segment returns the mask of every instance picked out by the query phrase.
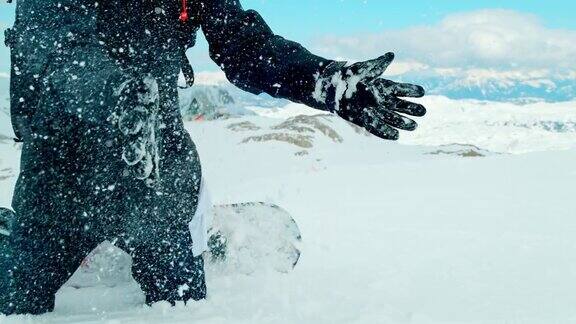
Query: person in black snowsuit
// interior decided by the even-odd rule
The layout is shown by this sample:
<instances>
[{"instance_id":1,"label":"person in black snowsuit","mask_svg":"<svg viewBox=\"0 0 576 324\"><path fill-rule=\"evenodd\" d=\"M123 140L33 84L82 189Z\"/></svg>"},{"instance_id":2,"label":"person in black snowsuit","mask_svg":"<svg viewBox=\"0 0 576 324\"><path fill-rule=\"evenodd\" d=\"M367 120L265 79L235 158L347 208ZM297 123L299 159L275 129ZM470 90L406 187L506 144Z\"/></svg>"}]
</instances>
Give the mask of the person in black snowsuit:
<instances>
[{"instance_id":1,"label":"person in black snowsuit","mask_svg":"<svg viewBox=\"0 0 576 324\"><path fill-rule=\"evenodd\" d=\"M184 71L189 84L193 83L193 74L184 55L186 49L194 45L195 34L201 27L209 43L210 56L224 71L228 79L239 88L255 94L265 93L334 113L384 139L398 139L398 129L415 130L416 123L403 115L424 116L424 106L398 98L424 96L424 89L415 85L398 83L379 78L393 59L391 52L371 61L349 64L315 56L298 44L275 35L257 12L243 9L238 0L146 0L142 1L110 0L99 2L83 0L17 0L15 26L6 32L7 45L11 47L11 114L15 133L23 144L20 173L13 199L14 214L10 220L10 236L0 235L0 314L38 314L51 311L54 307L55 293L77 268L84 257L102 241L110 240L133 257L133 275L144 291L147 303L205 299L206 291L202 256L193 254L188 224L195 213L202 176L200 162L194 145L184 128L178 105L177 86L179 71Z\"/></svg>"}]
</instances>

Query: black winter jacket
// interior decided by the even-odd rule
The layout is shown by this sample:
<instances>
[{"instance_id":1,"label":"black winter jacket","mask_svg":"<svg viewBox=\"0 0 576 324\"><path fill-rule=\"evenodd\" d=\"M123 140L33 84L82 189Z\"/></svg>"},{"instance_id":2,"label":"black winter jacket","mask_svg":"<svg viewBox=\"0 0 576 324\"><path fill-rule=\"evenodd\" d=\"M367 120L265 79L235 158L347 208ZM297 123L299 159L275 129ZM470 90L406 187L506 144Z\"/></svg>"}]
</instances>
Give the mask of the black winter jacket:
<instances>
[{"instance_id":1,"label":"black winter jacket","mask_svg":"<svg viewBox=\"0 0 576 324\"><path fill-rule=\"evenodd\" d=\"M256 94L264 92L276 97L280 97L303 103L318 104L310 101L315 84L314 75L320 72L322 68L331 62L310 53L299 44L275 35L258 13L252 10L244 10L238 0L191 0L187 8L190 19L185 22L180 21L181 0L146 0L136 7L132 1L116 0L103 5L100 21L103 25L100 29L113 48L130 47L132 51L124 48L124 56L131 56L139 67L164 63L157 58L164 57L164 62L178 59L179 51L194 44L196 31L201 27L210 45L210 56L224 71L231 82L243 90Z\"/></svg>"},{"instance_id":2,"label":"black winter jacket","mask_svg":"<svg viewBox=\"0 0 576 324\"><path fill-rule=\"evenodd\" d=\"M201 28L208 40L211 58L218 64L232 83L242 89L255 94L265 93L325 110L320 103L311 98L315 85L315 76L332 62L312 54L299 44L275 35L258 13L252 10L244 10L238 0L189 0L186 8L189 18L185 23L179 19L182 9L182 0L143 0L139 1L109 0L98 2L83 0L19 0L15 26L8 34L7 44L14 48L12 60L14 66L11 87L23 92L12 96L11 109L17 135L21 132L19 125L35 111L37 93L29 89L36 88L34 82L43 72L56 51L76 43L89 42L100 44L123 69L137 73L150 73L158 78L178 74L182 64L182 52L193 45L197 31Z\"/></svg>"}]
</instances>

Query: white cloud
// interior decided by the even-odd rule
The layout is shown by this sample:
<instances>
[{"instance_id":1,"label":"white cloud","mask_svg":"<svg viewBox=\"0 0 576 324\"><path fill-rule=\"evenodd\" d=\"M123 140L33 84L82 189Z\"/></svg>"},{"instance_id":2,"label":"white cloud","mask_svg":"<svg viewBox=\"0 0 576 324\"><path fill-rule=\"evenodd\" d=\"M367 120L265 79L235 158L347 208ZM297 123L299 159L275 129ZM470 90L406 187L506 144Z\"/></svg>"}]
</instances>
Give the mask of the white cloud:
<instances>
[{"instance_id":1,"label":"white cloud","mask_svg":"<svg viewBox=\"0 0 576 324\"><path fill-rule=\"evenodd\" d=\"M576 70L576 30L548 29L536 16L509 10L489 9L450 15L436 25L414 27L397 30L388 30L375 34L344 36L330 36L321 38L316 42L318 51L327 56L353 57L359 60L371 58L389 51L395 52L399 61L406 61L416 67L429 66L435 68L459 68L466 69L473 68L506 70L510 69L521 70L531 69Z\"/></svg>"},{"instance_id":2,"label":"white cloud","mask_svg":"<svg viewBox=\"0 0 576 324\"><path fill-rule=\"evenodd\" d=\"M9 73L1 72L0 73L0 78L8 78L10 77Z\"/></svg>"}]
</instances>

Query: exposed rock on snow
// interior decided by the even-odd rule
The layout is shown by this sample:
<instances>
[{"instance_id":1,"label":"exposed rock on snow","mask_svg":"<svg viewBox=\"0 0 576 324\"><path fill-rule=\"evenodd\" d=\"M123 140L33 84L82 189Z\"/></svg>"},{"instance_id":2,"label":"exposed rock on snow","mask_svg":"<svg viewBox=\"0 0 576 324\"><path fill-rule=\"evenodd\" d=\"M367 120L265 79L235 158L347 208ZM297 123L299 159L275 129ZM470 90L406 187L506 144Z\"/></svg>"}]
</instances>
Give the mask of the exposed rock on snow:
<instances>
[{"instance_id":1,"label":"exposed rock on snow","mask_svg":"<svg viewBox=\"0 0 576 324\"><path fill-rule=\"evenodd\" d=\"M331 115L320 115L312 116L300 115L288 119L280 124L272 127L271 128L275 130L287 130L302 133L308 132L309 133L314 133L317 131L333 140L333 141L341 144L344 140L334 129L327 125L327 123L331 123L334 117Z\"/></svg>"},{"instance_id":2,"label":"exposed rock on snow","mask_svg":"<svg viewBox=\"0 0 576 324\"><path fill-rule=\"evenodd\" d=\"M317 134L329 138L332 142L341 143L344 141L343 137L330 125L335 117L331 115L298 115L287 119L279 124L269 127L273 132L269 133L259 134L250 136L243 139L241 143L262 142L278 141L288 143L304 149L308 149L312 148ZM240 127L242 131L256 131L262 128L248 121L231 124L227 128L237 131ZM303 156L308 154L305 150L294 153L297 156Z\"/></svg>"},{"instance_id":3,"label":"exposed rock on snow","mask_svg":"<svg viewBox=\"0 0 576 324\"><path fill-rule=\"evenodd\" d=\"M251 136L244 139L241 143L263 142L276 141L288 143L296 146L302 148L309 149L313 147L313 137L309 135L294 134L286 133L270 133L268 134Z\"/></svg>"},{"instance_id":4,"label":"exposed rock on snow","mask_svg":"<svg viewBox=\"0 0 576 324\"><path fill-rule=\"evenodd\" d=\"M516 127L530 129L534 129L543 130L548 132L559 133L576 133L576 121L567 121L565 122L557 120L536 120L532 121L501 121L499 122L485 123L490 126L501 127Z\"/></svg>"},{"instance_id":5,"label":"exposed rock on snow","mask_svg":"<svg viewBox=\"0 0 576 324\"><path fill-rule=\"evenodd\" d=\"M253 131L260 130L261 128L253 123L249 121L242 121L244 122L239 122L230 124L226 127L229 129L233 131L239 132L246 131Z\"/></svg>"},{"instance_id":6,"label":"exposed rock on snow","mask_svg":"<svg viewBox=\"0 0 576 324\"><path fill-rule=\"evenodd\" d=\"M437 155L453 155L463 157L484 157L489 155L493 155L495 153L480 148L474 145L464 144L451 144L447 145L443 145L439 146L439 148L426 154Z\"/></svg>"}]
</instances>

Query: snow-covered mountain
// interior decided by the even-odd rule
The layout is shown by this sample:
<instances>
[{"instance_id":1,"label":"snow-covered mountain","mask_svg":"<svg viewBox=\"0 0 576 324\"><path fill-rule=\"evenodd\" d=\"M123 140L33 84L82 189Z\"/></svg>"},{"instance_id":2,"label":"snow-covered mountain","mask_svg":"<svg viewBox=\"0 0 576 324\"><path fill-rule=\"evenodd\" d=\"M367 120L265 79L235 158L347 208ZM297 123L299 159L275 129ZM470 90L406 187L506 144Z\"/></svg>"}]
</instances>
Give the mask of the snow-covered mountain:
<instances>
[{"instance_id":1,"label":"snow-covered mountain","mask_svg":"<svg viewBox=\"0 0 576 324\"><path fill-rule=\"evenodd\" d=\"M239 97L234 96L230 93L231 87L227 87L215 85L199 85L186 89L181 89L179 94L180 98L180 105L182 114L185 120L191 120L201 118L209 120L227 118L253 114L250 110L245 109L243 105L238 103Z\"/></svg>"},{"instance_id":2,"label":"snow-covered mountain","mask_svg":"<svg viewBox=\"0 0 576 324\"><path fill-rule=\"evenodd\" d=\"M576 99L576 73L564 75L550 73L546 71L509 71L503 72L477 69L465 70L435 69L429 70L405 73L393 78L406 82L421 84L427 89L428 94L445 96L455 99L470 99L515 102L530 102L537 101L558 102Z\"/></svg>"},{"instance_id":3,"label":"snow-covered mountain","mask_svg":"<svg viewBox=\"0 0 576 324\"><path fill-rule=\"evenodd\" d=\"M258 96L245 92L234 86L226 79L223 73L217 72L212 73L208 72L198 74L194 87L180 87L179 91L180 105L182 114L185 120L191 120L200 118L209 120L218 119L224 119L228 118L254 114L248 107L272 108L285 106L289 102L281 99L276 99L264 94Z\"/></svg>"}]
</instances>

